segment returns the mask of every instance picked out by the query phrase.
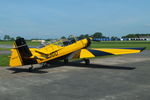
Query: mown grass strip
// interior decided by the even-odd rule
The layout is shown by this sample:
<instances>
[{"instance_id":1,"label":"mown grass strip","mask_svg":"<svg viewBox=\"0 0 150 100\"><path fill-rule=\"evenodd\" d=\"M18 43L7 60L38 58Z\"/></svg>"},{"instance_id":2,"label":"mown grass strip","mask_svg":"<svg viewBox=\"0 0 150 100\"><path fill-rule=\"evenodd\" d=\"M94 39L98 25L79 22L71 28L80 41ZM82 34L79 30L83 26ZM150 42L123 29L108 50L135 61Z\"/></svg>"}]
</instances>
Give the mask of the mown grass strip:
<instances>
[{"instance_id":1,"label":"mown grass strip","mask_svg":"<svg viewBox=\"0 0 150 100\"><path fill-rule=\"evenodd\" d=\"M9 64L9 58L10 60L9 56L11 55L6 54L4 55L0 55L0 66L8 66Z\"/></svg>"},{"instance_id":2,"label":"mown grass strip","mask_svg":"<svg viewBox=\"0 0 150 100\"><path fill-rule=\"evenodd\" d=\"M0 48L0 51L4 51L7 50L8 51L12 49L9 48Z\"/></svg>"},{"instance_id":3,"label":"mown grass strip","mask_svg":"<svg viewBox=\"0 0 150 100\"><path fill-rule=\"evenodd\" d=\"M8 45L12 46L14 42L15 41L0 41L0 45ZM26 41L29 46L36 46L40 45L40 42L36 42Z\"/></svg>"},{"instance_id":4,"label":"mown grass strip","mask_svg":"<svg viewBox=\"0 0 150 100\"><path fill-rule=\"evenodd\" d=\"M92 42L91 47L92 48L121 48L136 47L146 47L147 50L150 50L150 41L144 41L146 42L142 41L143 42L139 41L134 41L130 42L132 41L128 41L124 42L126 41L121 42L120 40L120 42L116 41L118 42L114 41L113 42L111 41L103 41L101 42Z\"/></svg>"}]
</instances>

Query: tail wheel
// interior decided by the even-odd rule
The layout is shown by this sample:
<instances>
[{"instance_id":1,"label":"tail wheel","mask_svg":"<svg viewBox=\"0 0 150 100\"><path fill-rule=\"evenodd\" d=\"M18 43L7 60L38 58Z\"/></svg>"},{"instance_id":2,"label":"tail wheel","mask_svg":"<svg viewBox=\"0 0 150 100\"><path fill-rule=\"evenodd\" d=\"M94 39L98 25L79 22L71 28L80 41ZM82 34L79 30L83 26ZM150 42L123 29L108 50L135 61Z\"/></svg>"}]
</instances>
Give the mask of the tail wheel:
<instances>
[{"instance_id":1,"label":"tail wheel","mask_svg":"<svg viewBox=\"0 0 150 100\"><path fill-rule=\"evenodd\" d=\"M90 59L84 59L86 65L89 65L90 63Z\"/></svg>"}]
</instances>

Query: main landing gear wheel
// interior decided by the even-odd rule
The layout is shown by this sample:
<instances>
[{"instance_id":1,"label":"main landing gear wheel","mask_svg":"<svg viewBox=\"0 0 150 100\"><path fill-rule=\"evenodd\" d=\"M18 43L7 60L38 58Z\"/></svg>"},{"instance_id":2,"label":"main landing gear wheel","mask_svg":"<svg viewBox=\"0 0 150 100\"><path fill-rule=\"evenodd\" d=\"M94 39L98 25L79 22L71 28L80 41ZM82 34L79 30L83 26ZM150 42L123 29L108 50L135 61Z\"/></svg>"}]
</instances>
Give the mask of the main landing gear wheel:
<instances>
[{"instance_id":1,"label":"main landing gear wheel","mask_svg":"<svg viewBox=\"0 0 150 100\"><path fill-rule=\"evenodd\" d=\"M90 59L82 59L84 60L86 65L89 65L90 63Z\"/></svg>"}]
</instances>

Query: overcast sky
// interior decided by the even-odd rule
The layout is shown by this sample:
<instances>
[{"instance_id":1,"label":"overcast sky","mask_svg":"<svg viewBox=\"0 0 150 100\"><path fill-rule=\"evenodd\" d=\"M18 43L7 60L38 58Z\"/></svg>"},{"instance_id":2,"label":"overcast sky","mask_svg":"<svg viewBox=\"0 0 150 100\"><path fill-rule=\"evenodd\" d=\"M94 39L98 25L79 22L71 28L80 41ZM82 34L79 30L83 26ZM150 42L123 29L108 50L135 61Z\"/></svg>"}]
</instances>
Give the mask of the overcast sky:
<instances>
[{"instance_id":1,"label":"overcast sky","mask_svg":"<svg viewBox=\"0 0 150 100\"><path fill-rule=\"evenodd\" d=\"M0 0L0 38L3 38L3 35L8 34L12 36L21 36L29 39L32 38L58 38L62 36L67 36L72 34L76 35L85 34L92 34L95 32L102 32L106 36L121 36L125 35L129 33L150 33L150 0Z\"/></svg>"}]
</instances>

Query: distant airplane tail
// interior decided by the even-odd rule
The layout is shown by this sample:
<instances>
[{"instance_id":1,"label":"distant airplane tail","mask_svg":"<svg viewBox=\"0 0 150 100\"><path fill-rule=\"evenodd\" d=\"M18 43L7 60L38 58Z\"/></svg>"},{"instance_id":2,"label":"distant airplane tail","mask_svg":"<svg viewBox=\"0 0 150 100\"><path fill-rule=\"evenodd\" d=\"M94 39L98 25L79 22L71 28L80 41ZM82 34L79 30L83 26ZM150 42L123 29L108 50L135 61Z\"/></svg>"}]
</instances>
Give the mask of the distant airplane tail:
<instances>
[{"instance_id":1,"label":"distant airplane tail","mask_svg":"<svg viewBox=\"0 0 150 100\"><path fill-rule=\"evenodd\" d=\"M12 54L10 60L10 66L13 67L25 65L33 64L37 63L37 61L33 59L28 58L32 56L32 54L25 41L24 38L20 38L18 39L14 42L14 48L12 50Z\"/></svg>"}]
</instances>

